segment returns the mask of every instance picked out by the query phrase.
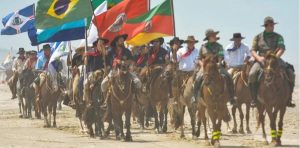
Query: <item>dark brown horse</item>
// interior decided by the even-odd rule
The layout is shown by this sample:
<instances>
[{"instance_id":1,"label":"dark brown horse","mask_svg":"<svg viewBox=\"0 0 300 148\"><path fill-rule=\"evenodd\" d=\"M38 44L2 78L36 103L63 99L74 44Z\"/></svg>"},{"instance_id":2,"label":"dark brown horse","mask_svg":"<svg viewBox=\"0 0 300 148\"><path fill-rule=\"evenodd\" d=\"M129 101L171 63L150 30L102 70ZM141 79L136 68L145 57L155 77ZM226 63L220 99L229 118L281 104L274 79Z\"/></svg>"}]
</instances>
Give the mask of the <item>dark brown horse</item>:
<instances>
[{"instance_id":1,"label":"dark brown horse","mask_svg":"<svg viewBox=\"0 0 300 148\"><path fill-rule=\"evenodd\" d=\"M286 110L286 105L290 96L290 89L288 80L287 75L285 71L280 62L283 62L272 53L268 53L265 58L265 64L263 70L263 75L260 82L258 92L258 102L257 107L259 115L258 120L258 128L261 123L264 138L266 143L268 143L266 136L265 127L264 117L265 117L264 113L266 112L270 119L270 123L272 142L277 146L281 146L281 138L283 130L283 120ZM276 126L276 119L279 112L278 129Z\"/></svg>"},{"instance_id":2,"label":"dark brown horse","mask_svg":"<svg viewBox=\"0 0 300 148\"><path fill-rule=\"evenodd\" d=\"M115 74L111 77L111 86L108 93L109 97L109 103L107 103L111 105L111 111L115 129L115 135L117 140L132 141L132 138L130 128L131 124L130 124L132 109L133 98L134 92L134 85L131 74L129 72L127 66L122 66L123 68L118 69ZM125 126L127 131L126 132L126 137L123 130L123 122L122 117L125 112Z\"/></svg>"},{"instance_id":3,"label":"dark brown horse","mask_svg":"<svg viewBox=\"0 0 300 148\"><path fill-rule=\"evenodd\" d=\"M155 128L156 128L158 133L166 132L167 130L167 121L168 111L167 107L169 98L168 95L169 94L168 90L169 86L168 81L168 77L165 72L164 68L161 66L154 66L150 68L148 75L150 78L148 83L149 89L149 94L151 106L153 107L154 111L155 124Z\"/></svg>"},{"instance_id":4,"label":"dark brown horse","mask_svg":"<svg viewBox=\"0 0 300 148\"><path fill-rule=\"evenodd\" d=\"M206 107L207 107L207 111L210 118L213 126L213 130L211 142L215 147L219 147L220 145L219 141L221 136L221 124L224 117L226 113L227 108L226 104L229 96L228 93L226 86L226 79L220 74L219 69L217 63L218 59L217 56L212 55L208 55L204 60L203 65L203 80L204 84L202 90L203 97L203 101Z\"/></svg>"},{"instance_id":5,"label":"dark brown horse","mask_svg":"<svg viewBox=\"0 0 300 148\"><path fill-rule=\"evenodd\" d=\"M243 127L244 114L242 109L242 105L245 104L246 106L246 129L248 134L252 133L251 132L249 125L250 112L250 108L251 98L250 91L248 85L248 77L252 64L251 62L246 62L242 67L237 73L235 73L233 77L234 81L235 91L235 95L237 98L236 102L237 102L236 106L233 106L232 109L232 113L234 124L234 126L232 130L233 133L237 133L237 123L235 113L236 115L236 109L238 109L240 117L240 124L239 133L244 133L244 125Z\"/></svg>"}]
</instances>

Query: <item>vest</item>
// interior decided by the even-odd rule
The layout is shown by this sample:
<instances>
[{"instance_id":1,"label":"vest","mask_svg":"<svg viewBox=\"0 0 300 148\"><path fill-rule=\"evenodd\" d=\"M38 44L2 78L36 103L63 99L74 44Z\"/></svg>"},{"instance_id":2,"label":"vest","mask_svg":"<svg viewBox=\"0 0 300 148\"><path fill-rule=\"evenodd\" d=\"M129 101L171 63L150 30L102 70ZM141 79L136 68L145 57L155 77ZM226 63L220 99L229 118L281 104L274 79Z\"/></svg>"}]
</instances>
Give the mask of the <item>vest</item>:
<instances>
[{"instance_id":1,"label":"vest","mask_svg":"<svg viewBox=\"0 0 300 148\"><path fill-rule=\"evenodd\" d=\"M212 44L214 45L210 48L207 48L207 43L206 43L204 44L203 44L201 48L200 55L199 57L204 57L208 54L211 54L219 56L220 53L223 53L223 49L221 45L218 43Z\"/></svg>"},{"instance_id":2,"label":"vest","mask_svg":"<svg viewBox=\"0 0 300 148\"><path fill-rule=\"evenodd\" d=\"M266 38L264 38L264 34L263 32L261 33L257 36L257 50L261 56L262 55L266 53L266 52L272 50L270 51L275 51L277 48L277 43L279 35L280 34L274 33L273 35Z\"/></svg>"}]
</instances>

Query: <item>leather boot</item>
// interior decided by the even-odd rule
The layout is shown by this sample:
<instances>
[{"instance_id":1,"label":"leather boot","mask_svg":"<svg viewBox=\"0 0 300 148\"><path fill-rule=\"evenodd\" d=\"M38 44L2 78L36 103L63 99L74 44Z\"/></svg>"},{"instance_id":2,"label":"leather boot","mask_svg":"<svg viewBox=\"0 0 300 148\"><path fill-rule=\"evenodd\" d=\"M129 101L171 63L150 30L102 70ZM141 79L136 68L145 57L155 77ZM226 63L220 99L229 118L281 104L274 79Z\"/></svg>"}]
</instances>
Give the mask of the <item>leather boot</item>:
<instances>
[{"instance_id":1,"label":"leather boot","mask_svg":"<svg viewBox=\"0 0 300 148\"><path fill-rule=\"evenodd\" d=\"M251 102L251 107L256 107L257 99L257 89L258 91L257 84L255 83L249 83L250 92L252 101Z\"/></svg>"},{"instance_id":2,"label":"leather boot","mask_svg":"<svg viewBox=\"0 0 300 148\"><path fill-rule=\"evenodd\" d=\"M198 91L202 88L201 87L203 80L203 79L204 78L200 77L199 78L195 80L194 85L194 91L193 89L194 93L194 96L192 98L192 103L195 102L201 101L199 99L198 101L198 96L201 96L201 94L202 96L201 91Z\"/></svg>"}]
</instances>

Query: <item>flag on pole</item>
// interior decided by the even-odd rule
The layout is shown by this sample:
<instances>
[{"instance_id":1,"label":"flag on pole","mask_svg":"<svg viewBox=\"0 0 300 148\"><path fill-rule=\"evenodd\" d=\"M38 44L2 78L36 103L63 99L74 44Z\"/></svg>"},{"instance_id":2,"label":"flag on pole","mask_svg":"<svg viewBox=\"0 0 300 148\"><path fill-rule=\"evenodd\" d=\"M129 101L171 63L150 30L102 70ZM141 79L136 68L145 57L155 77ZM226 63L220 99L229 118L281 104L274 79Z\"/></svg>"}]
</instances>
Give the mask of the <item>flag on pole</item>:
<instances>
[{"instance_id":1,"label":"flag on pole","mask_svg":"<svg viewBox=\"0 0 300 148\"><path fill-rule=\"evenodd\" d=\"M91 46L93 42L97 40L98 36L98 31L96 26L92 23L91 22L90 29L88 31L88 35L87 42L88 40L88 45ZM105 1L95 9L94 13L95 15L99 15L105 12L106 10L107 12L107 2ZM82 40L80 46L84 46L85 42L85 40ZM100 23L102 22L97 22Z\"/></svg>"},{"instance_id":2,"label":"flag on pole","mask_svg":"<svg viewBox=\"0 0 300 148\"><path fill-rule=\"evenodd\" d=\"M91 5L90 0L39 0L38 3L36 11L36 28L41 29L50 28L61 25L66 23L75 21L83 19L87 17L91 17L93 13Z\"/></svg>"},{"instance_id":3,"label":"flag on pole","mask_svg":"<svg viewBox=\"0 0 300 148\"><path fill-rule=\"evenodd\" d=\"M53 42L69 41L73 40L84 39L85 37L85 21L84 19L76 21L67 23L60 26L55 27L46 29L38 29L34 28L29 30L28 33L28 35L31 41L31 44L34 46L42 43Z\"/></svg>"},{"instance_id":4,"label":"flag on pole","mask_svg":"<svg viewBox=\"0 0 300 148\"><path fill-rule=\"evenodd\" d=\"M161 37L169 36L173 36L174 34L174 22L172 6L171 0L165 0L164 2L158 5L152 9L148 12L138 17L132 19L128 19L125 24L123 28L124 33L127 33L128 35L127 43L134 46L138 46L143 45L148 43L152 40Z\"/></svg>"},{"instance_id":5,"label":"flag on pole","mask_svg":"<svg viewBox=\"0 0 300 148\"><path fill-rule=\"evenodd\" d=\"M13 35L18 34L23 32L27 32L30 29L34 27L34 8L35 10L34 4L31 5L26 7L22 9L15 12L13 12L9 14L2 19L2 23L4 26L3 30L2 28L1 31L1 35Z\"/></svg>"},{"instance_id":6,"label":"flag on pole","mask_svg":"<svg viewBox=\"0 0 300 148\"><path fill-rule=\"evenodd\" d=\"M101 14L96 16L93 20L93 22L97 27L100 32L99 31L99 36L102 37L109 39L109 41L113 41L112 40L116 35L120 34L123 26L127 19L131 19L139 16L147 12L148 10L148 0L124 0L104 13ZM96 23L99 22L101 23Z\"/></svg>"}]
</instances>

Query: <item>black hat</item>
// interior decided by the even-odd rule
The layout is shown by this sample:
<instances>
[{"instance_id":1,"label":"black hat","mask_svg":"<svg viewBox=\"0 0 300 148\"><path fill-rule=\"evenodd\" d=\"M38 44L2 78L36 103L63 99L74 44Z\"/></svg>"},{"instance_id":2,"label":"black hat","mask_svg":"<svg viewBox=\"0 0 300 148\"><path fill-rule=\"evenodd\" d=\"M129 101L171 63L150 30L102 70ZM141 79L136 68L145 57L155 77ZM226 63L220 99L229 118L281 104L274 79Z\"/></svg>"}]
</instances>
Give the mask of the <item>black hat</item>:
<instances>
[{"instance_id":1,"label":"black hat","mask_svg":"<svg viewBox=\"0 0 300 148\"><path fill-rule=\"evenodd\" d=\"M117 46L115 45L117 41L121 38L123 38L125 42L126 38L127 40L128 34L121 34L123 35L119 35L114 38L111 43L111 46Z\"/></svg>"},{"instance_id":2,"label":"black hat","mask_svg":"<svg viewBox=\"0 0 300 148\"><path fill-rule=\"evenodd\" d=\"M22 54L23 53L24 55L25 51L24 48L19 48L19 52L18 50L17 54Z\"/></svg>"},{"instance_id":3,"label":"black hat","mask_svg":"<svg viewBox=\"0 0 300 148\"><path fill-rule=\"evenodd\" d=\"M161 38L157 38L151 41L150 42L152 45L154 41L158 40L160 43L161 46L164 42L164 38L160 37Z\"/></svg>"},{"instance_id":4,"label":"black hat","mask_svg":"<svg viewBox=\"0 0 300 148\"><path fill-rule=\"evenodd\" d=\"M184 43L184 40L179 39L179 37L175 37L171 40L170 41L168 44L171 46L175 43L173 42L179 42L180 44L180 45Z\"/></svg>"},{"instance_id":5,"label":"black hat","mask_svg":"<svg viewBox=\"0 0 300 148\"><path fill-rule=\"evenodd\" d=\"M38 51L33 50L29 52L29 54L34 55L35 54L36 56L37 52Z\"/></svg>"},{"instance_id":6,"label":"black hat","mask_svg":"<svg viewBox=\"0 0 300 148\"><path fill-rule=\"evenodd\" d=\"M244 39L246 37L242 37L241 33L234 33L233 36L234 37L230 39L230 41L234 41L234 39Z\"/></svg>"},{"instance_id":7,"label":"black hat","mask_svg":"<svg viewBox=\"0 0 300 148\"><path fill-rule=\"evenodd\" d=\"M209 36L216 34L220 33L218 32L220 31L215 31L212 29L207 29L205 33L205 37L206 36L203 40L203 41L208 40ZM221 38L217 37L217 41L218 40Z\"/></svg>"},{"instance_id":8,"label":"black hat","mask_svg":"<svg viewBox=\"0 0 300 148\"><path fill-rule=\"evenodd\" d=\"M51 48L49 44L44 44L42 50L41 51L47 50L51 50Z\"/></svg>"},{"instance_id":9,"label":"black hat","mask_svg":"<svg viewBox=\"0 0 300 148\"><path fill-rule=\"evenodd\" d=\"M93 47L97 46L98 41L101 40L105 43L103 44L106 44L110 41L108 39L102 38L101 37L99 38L95 41L93 43Z\"/></svg>"},{"instance_id":10,"label":"black hat","mask_svg":"<svg viewBox=\"0 0 300 148\"><path fill-rule=\"evenodd\" d=\"M274 22L274 19L272 17L268 16L264 18L264 25L261 26L266 26L268 24L279 24L276 22Z\"/></svg>"}]
</instances>

